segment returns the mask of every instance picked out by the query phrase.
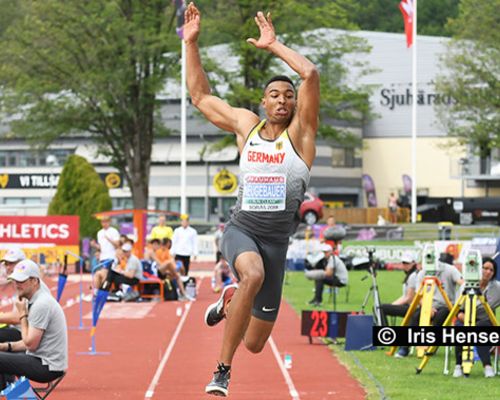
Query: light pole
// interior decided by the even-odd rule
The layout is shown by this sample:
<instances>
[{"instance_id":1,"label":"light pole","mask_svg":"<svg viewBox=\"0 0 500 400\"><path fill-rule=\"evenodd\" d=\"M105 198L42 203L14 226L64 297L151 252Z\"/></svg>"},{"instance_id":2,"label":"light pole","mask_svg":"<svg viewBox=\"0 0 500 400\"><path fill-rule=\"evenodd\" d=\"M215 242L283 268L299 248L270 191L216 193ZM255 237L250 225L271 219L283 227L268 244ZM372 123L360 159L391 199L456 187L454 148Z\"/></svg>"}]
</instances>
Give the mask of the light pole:
<instances>
[{"instance_id":1,"label":"light pole","mask_svg":"<svg viewBox=\"0 0 500 400\"><path fill-rule=\"evenodd\" d=\"M468 172L468 162L469 162L467 158L460 158L459 163L461 167L461 196L463 199L465 192L465 176Z\"/></svg>"},{"instance_id":2,"label":"light pole","mask_svg":"<svg viewBox=\"0 0 500 400\"><path fill-rule=\"evenodd\" d=\"M46 158L46 165L50 167L50 174L49 178L50 186L50 196L53 197L55 193L55 189L58 186L54 184L56 180L55 170L59 167L59 162L56 156L52 154L48 154Z\"/></svg>"}]
</instances>

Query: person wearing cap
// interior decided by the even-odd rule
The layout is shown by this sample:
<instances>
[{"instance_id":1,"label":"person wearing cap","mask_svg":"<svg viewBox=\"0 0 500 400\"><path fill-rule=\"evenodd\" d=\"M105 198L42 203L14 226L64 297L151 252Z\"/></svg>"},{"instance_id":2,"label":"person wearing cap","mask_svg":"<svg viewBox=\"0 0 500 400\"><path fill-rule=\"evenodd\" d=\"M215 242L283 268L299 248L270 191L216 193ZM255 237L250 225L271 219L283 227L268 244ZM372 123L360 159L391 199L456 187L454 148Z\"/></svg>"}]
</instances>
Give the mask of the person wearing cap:
<instances>
[{"instance_id":1,"label":"person wearing cap","mask_svg":"<svg viewBox=\"0 0 500 400\"><path fill-rule=\"evenodd\" d=\"M102 229L97 232L97 243L93 245L100 250L99 258L99 262L96 269L92 271L93 277L93 287L96 289L100 288L107 275L106 270L109 270L111 266L116 260L116 250L121 246L120 235L117 229L111 226L111 221L109 216L105 215L100 218Z\"/></svg>"},{"instance_id":2,"label":"person wearing cap","mask_svg":"<svg viewBox=\"0 0 500 400\"><path fill-rule=\"evenodd\" d=\"M183 275L188 275L189 271L191 257L196 257L198 254L197 235L197 231L189 225L189 216L186 214L182 214L180 218L181 220L181 225L174 230L171 252L175 255L175 260L181 261L183 265Z\"/></svg>"},{"instance_id":3,"label":"person wearing cap","mask_svg":"<svg viewBox=\"0 0 500 400\"><path fill-rule=\"evenodd\" d=\"M348 281L348 274L346 266L340 258L333 254L333 249L331 245L324 243L320 245L320 249L324 254L324 258L326 261L326 266L324 270L320 269L310 270L305 272L306 278L316 281L315 282L315 293L313 298L309 303L310 305L317 306L321 306L324 287L324 285L335 287L343 287L347 285Z\"/></svg>"},{"instance_id":4,"label":"person wearing cap","mask_svg":"<svg viewBox=\"0 0 500 400\"><path fill-rule=\"evenodd\" d=\"M107 271L107 276L106 281L103 285L103 288L108 290L112 288L114 283L122 292L126 292L124 285L133 286L138 284L143 277L142 263L136 256L132 254L133 247L130 242L126 242L121 247L121 253L120 258L125 263L125 267L123 270L120 268L112 268Z\"/></svg>"},{"instance_id":5,"label":"person wearing cap","mask_svg":"<svg viewBox=\"0 0 500 400\"><path fill-rule=\"evenodd\" d=\"M380 307L382 315L382 323L384 326L388 326L387 316L393 316L404 317L406 314L411 303L412 302L417 290L417 275L419 271L419 264L416 263L414 257L411 253L405 253L401 258L401 262L405 275L403 283L402 295L391 303L383 304Z\"/></svg>"},{"instance_id":6,"label":"person wearing cap","mask_svg":"<svg viewBox=\"0 0 500 400\"><path fill-rule=\"evenodd\" d=\"M15 301L17 297L16 293L13 297L13 307L11 311L1 312L0 315L0 324L4 324L8 325L0 329L0 343L12 341L16 341L21 339L20 322L19 318L20 316L15 305ZM4 265L6 269L7 275L10 275L13 271L15 265L26 259L24 252L19 247L11 247L6 252L1 261ZM40 284L42 289L50 293L50 291L44 282L41 279Z\"/></svg>"},{"instance_id":7,"label":"person wearing cap","mask_svg":"<svg viewBox=\"0 0 500 400\"><path fill-rule=\"evenodd\" d=\"M31 380L43 383L50 382L64 374L68 367L68 351L67 328L65 316L61 307L51 294L45 290L41 289L40 267L33 261L26 259L16 264L12 273L8 278L15 282L18 298L15 305L20 316L21 332L21 339L16 341L0 343L0 390L6 387L5 375L24 376Z\"/></svg>"},{"instance_id":8,"label":"person wearing cap","mask_svg":"<svg viewBox=\"0 0 500 400\"><path fill-rule=\"evenodd\" d=\"M18 262L24 260L26 257L24 253L20 248L16 247L10 247L5 253L3 257L0 261L2 263L5 265L7 271L7 275L11 274L14 267Z\"/></svg>"},{"instance_id":9,"label":"person wearing cap","mask_svg":"<svg viewBox=\"0 0 500 400\"><path fill-rule=\"evenodd\" d=\"M21 334L19 324L19 315L13 301L13 309L10 311L0 313L0 324L5 324L8 325L0 329L0 341L1 343L21 340ZM5 267L7 275L10 275L13 271L15 265L26 258L24 253L19 247L10 247L1 260L1 262ZM16 299L17 295L14 295L14 299Z\"/></svg>"},{"instance_id":10,"label":"person wearing cap","mask_svg":"<svg viewBox=\"0 0 500 400\"><path fill-rule=\"evenodd\" d=\"M157 225L153 227L150 235L150 239L157 239L161 241L166 238L167 239L172 240L173 234L173 230L170 226L166 225L166 217L164 214L160 214L158 218L158 225Z\"/></svg>"}]
</instances>

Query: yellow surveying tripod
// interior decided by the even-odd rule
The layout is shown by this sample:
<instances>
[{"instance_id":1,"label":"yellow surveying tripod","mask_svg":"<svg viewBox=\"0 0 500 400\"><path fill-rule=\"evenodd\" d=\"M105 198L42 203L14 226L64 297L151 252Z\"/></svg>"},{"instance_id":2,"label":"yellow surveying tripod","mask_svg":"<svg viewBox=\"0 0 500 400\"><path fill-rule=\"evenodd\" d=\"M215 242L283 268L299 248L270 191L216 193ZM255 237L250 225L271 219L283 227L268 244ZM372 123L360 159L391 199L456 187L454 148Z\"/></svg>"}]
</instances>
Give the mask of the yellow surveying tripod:
<instances>
[{"instance_id":1,"label":"yellow surveying tripod","mask_svg":"<svg viewBox=\"0 0 500 400\"><path fill-rule=\"evenodd\" d=\"M469 327L476 326L476 321L477 301L479 300L483 306L493 326L498 326L496 317L481 291L479 285L481 274L481 269L482 263L481 256L478 250L469 250L464 267L464 277L466 281L464 290L451 310L442 326L450 326L465 302L464 311L464 326ZM469 376L473 363L473 347L469 345L464 345L462 352L462 368L464 375ZM416 371L417 374L421 373L430 359L436 352L438 346L431 346L426 352L424 357Z\"/></svg>"},{"instance_id":2,"label":"yellow surveying tripod","mask_svg":"<svg viewBox=\"0 0 500 400\"><path fill-rule=\"evenodd\" d=\"M449 310L452 310L452 304L442 286L440 281L437 277L437 261L435 255L434 245L427 245L424 249L424 256L422 260L424 270L426 274L407 312L400 326L408 326L414 313L419 305L421 303L421 311L419 321L419 326L431 326L432 310L432 306L435 290L439 290ZM392 346L386 355L393 356L397 350L397 346ZM425 351L423 347L419 347L417 350L417 355L420 359L423 356Z\"/></svg>"}]
</instances>

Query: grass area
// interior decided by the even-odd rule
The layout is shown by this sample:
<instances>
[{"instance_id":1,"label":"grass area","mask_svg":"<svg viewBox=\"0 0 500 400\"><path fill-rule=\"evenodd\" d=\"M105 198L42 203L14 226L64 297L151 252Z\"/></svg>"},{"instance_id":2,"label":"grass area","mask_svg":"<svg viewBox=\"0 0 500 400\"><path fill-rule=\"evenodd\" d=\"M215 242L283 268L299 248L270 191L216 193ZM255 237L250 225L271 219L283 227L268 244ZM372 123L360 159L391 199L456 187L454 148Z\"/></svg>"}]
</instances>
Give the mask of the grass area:
<instances>
[{"instance_id":1,"label":"grass area","mask_svg":"<svg viewBox=\"0 0 500 400\"><path fill-rule=\"evenodd\" d=\"M500 399L499 377L488 379L483 378L483 369L480 363L475 364L469 378L454 379L450 376L443 375L444 355L444 348L440 348L437 354L433 356L421 374L416 376L415 370L420 361L414 355L402 360L389 357L384 353L389 349L380 349L372 351L355 351L347 352L343 350L343 343L328 345L339 359L363 385L368 393L368 399L415 400L434 399L445 400L456 400L457 396L461 398L490 399ZM368 273L365 271L349 271L349 296L346 302L346 288L339 289L337 296L337 311L359 311L371 284L371 278L361 280ZM299 314L302 309L310 309L307 303L313 296L313 283L305 279L303 272L288 272L283 295ZM392 301L400 295L403 276L402 271L378 271L377 282L382 303ZM333 310L333 305L326 292L323 300L326 310ZM371 314L372 304L371 293L365 311ZM450 353L451 359L450 370L454 369L454 355Z\"/></svg>"}]
</instances>

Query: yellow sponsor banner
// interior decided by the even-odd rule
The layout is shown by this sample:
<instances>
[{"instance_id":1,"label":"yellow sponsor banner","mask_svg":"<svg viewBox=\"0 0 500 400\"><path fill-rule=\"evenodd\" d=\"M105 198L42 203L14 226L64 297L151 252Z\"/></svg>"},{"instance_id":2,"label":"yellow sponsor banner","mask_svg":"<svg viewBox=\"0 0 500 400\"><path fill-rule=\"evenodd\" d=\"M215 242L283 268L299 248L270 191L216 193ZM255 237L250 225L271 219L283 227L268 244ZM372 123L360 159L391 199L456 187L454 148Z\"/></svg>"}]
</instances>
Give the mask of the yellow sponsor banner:
<instances>
[{"instance_id":1,"label":"yellow sponsor banner","mask_svg":"<svg viewBox=\"0 0 500 400\"><path fill-rule=\"evenodd\" d=\"M231 172L224 168L214 176L213 180L213 184L218 193L225 194L232 193L237 189L238 185L238 180L236 176Z\"/></svg>"},{"instance_id":2,"label":"yellow sponsor banner","mask_svg":"<svg viewBox=\"0 0 500 400\"><path fill-rule=\"evenodd\" d=\"M73 264L78 262L79 258L74 256L80 254L79 246L75 245L48 246L33 247L33 243L29 246L17 245L14 245L22 249L27 258L31 259L39 263L43 262L46 264L50 264L58 262L62 264L64 261L64 256L68 253L68 264ZM8 249L4 248L0 250L0 258L1 260Z\"/></svg>"}]
</instances>

